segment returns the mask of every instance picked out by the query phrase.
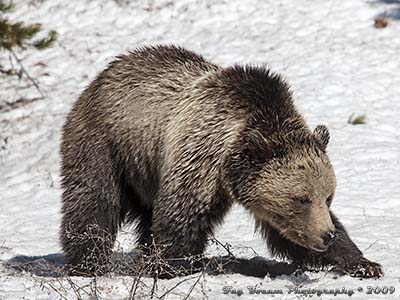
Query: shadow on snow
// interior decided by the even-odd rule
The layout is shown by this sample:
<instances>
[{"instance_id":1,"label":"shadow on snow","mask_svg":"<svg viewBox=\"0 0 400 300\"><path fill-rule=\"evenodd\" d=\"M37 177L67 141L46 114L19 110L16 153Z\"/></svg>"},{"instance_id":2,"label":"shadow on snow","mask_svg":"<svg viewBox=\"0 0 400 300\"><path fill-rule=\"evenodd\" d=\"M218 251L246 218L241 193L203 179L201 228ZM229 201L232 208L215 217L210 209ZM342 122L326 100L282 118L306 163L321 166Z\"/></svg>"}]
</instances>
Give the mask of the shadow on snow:
<instances>
[{"instance_id":1,"label":"shadow on snow","mask_svg":"<svg viewBox=\"0 0 400 300\"><path fill-rule=\"evenodd\" d=\"M284 262L279 262L275 260L268 260L259 256L254 257L250 259L240 258L234 258L218 256L210 258L224 266L223 271L219 270L218 271L208 268L206 269L206 273L211 275L224 274L241 274L247 276L262 278L268 276L272 278L284 275L289 276L288 280L295 281L308 281L309 279L298 267L297 265ZM60 253L55 253L42 256L26 256L22 255L14 257L3 264L7 269L19 272L25 272L42 277L51 277L55 278L68 276L65 270L65 263L64 254ZM129 253L114 253L112 260L115 266L113 274L118 275L135 275L127 272L127 262L133 262L135 255L134 251Z\"/></svg>"}]
</instances>

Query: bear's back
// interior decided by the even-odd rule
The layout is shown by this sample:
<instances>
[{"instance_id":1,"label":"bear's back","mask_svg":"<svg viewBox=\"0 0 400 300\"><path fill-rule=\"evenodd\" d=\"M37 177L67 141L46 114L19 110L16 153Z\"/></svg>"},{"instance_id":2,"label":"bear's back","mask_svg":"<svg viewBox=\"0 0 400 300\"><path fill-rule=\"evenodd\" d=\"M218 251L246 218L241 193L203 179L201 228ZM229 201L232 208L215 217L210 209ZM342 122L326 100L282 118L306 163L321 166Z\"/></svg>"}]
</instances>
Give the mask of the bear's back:
<instances>
[{"instance_id":1,"label":"bear's back","mask_svg":"<svg viewBox=\"0 0 400 300\"><path fill-rule=\"evenodd\" d=\"M99 75L98 80L116 84L120 87L130 88L138 86L158 89L159 88L167 89L172 93L179 92L197 78L211 71L216 71L219 67L207 61L201 56L193 52L177 46L154 46L140 48L127 54L118 56L109 66L108 68Z\"/></svg>"}]
</instances>

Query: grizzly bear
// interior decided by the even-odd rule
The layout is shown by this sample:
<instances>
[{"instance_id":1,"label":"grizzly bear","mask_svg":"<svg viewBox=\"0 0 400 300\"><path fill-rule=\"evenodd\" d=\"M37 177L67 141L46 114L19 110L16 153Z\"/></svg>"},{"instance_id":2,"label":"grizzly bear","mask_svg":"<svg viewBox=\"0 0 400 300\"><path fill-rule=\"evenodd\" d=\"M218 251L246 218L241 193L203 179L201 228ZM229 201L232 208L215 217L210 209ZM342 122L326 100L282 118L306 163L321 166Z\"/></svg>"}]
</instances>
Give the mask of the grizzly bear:
<instances>
[{"instance_id":1,"label":"grizzly bear","mask_svg":"<svg viewBox=\"0 0 400 300\"><path fill-rule=\"evenodd\" d=\"M163 246L163 258L180 258L203 253L208 239L234 203L240 204L254 216L257 228L267 242L272 254L287 258L303 266L322 267L331 266L338 272L363 277L379 277L383 275L381 266L365 258L349 237L344 227L330 210L336 187L335 174L327 155L329 132L325 126L319 125L312 132L294 105L290 88L283 78L264 67L244 66L221 67L192 52L176 46L157 46L141 48L118 57L87 87L73 107L64 125L61 145L62 207L61 241L68 265L77 273L95 275L105 272L118 230L124 222L135 223L139 246L150 243Z\"/></svg>"}]
</instances>

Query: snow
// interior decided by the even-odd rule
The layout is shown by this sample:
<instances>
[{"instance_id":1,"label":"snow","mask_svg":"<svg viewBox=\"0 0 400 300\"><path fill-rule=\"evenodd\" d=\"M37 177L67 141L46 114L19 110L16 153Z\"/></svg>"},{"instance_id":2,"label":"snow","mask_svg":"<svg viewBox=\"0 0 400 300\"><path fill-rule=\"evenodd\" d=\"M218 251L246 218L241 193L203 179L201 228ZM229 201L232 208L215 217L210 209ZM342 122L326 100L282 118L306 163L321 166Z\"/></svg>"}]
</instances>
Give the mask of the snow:
<instances>
[{"instance_id":1,"label":"snow","mask_svg":"<svg viewBox=\"0 0 400 300\"><path fill-rule=\"evenodd\" d=\"M232 299L238 296L222 293L225 285L244 292L240 299L261 299L267 296L248 293L248 286L267 289L282 289L284 293L274 298L294 299L308 297L290 290L296 288L341 289L354 290L353 298L397 298L400 294L400 240L399 221L400 209L399 182L400 160L400 70L399 1L330 0L322 1L300 0L253 1L193 0L128 1L96 0L67 1L57 0L17 0L15 12L10 15L13 20L42 23L46 29L55 29L60 35L55 47L40 52L28 50L19 54L32 76L38 79L47 96L45 100L38 100L15 109L0 112L0 261L0 299L76 299L78 293L85 299L128 299L133 277L115 276L93 279L75 277L68 279L11 270L3 265L7 260L17 257L38 256L34 266L38 267L43 259L55 258L55 264L63 264L58 235L60 208L59 148L61 128L66 114L82 90L114 56L144 44L173 43L189 48L222 65L253 63L266 64L286 77L292 85L296 103L311 127L323 122L330 128L331 138L329 153L337 174L338 186L332 209L346 226L352 238L368 258L382 264L386 275L378 280L360 280L345 276L337 277L328 272L309 273L299 276L282 276L275 279L247 277L238 274L200 277L196 274L167 294L164 299L185 299L194 283L198 282L187 299ZM238 247L252 247L260 256L270 257L262 240L254 231L254 222L242 208L236 206L216 233L217 240L232 244L238 253L245 256L251 253ZM0 104L23 97L32 98L40 96L28 81L1 76ZM185 278L159 280L155 294L160 296ZM395 292L387 296L366 294L368 286L395 287ZM390 24L384 29L373 28L374 18L386 11ZM367 116L367 124L354 126L346 122L352 113ZM146 300L153 283L151 279L144 279L137 293ZM130 249L133 236L122 233L119 237L122 248ZM324 294L323 299L340 299L348 296ZM2 64L8 60L7 53L1 53Z\"/></svg>"}]
</instances>

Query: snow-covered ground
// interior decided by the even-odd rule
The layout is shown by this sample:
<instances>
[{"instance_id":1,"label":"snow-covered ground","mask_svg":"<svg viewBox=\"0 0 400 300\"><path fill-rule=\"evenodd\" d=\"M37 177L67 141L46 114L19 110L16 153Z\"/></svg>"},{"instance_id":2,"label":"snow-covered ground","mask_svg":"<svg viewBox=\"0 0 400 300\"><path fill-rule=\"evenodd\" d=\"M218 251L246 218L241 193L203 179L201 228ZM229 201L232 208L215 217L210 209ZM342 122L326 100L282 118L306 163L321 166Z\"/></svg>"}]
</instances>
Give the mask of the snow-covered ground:
<instances>
[{"instance_id":1,"label":"snow-covered ground","mask_svg":"<svg viewBox=\"0 0 400 300\"><path fill-rule=\"evenodd\" d=\"M82 90L115 55L143 44L170 43L179 44L202 54L207 58L223 65L238 63L267 63L272 69L285 75L293 86L295 100L311 126L321 123L328 125L332 136L329 151L339 181L333 210L346 226L352 238L368 258L383 264L385 276L378 280L360 280L345 276L336 278L330 272L308 273L299 277L257 278L234 275L195 277L184 282L167 294L163 299L209 299L232 299L238 296L222 293L225 285L244 292L240 299L263 299L265 295L249 294L248 286L264 289L281 289L283 293L274 298L294 299L305 297L292 289L345 289L354 291L352 298L398 298L400 294L400 117L400 20L400 1L278 0L259 1L221 0L138 1L88 0L73 1L57 0L17 0L17 10L11 14L11 19L43 23L45 28L58 30L59 39L53 48L40 52L30 50L20 54L25 65L47 93L47 98L12 110L3 109L0 113L0 258L2 263L19 256L39 256L48 260L53 257L60 263L60 246L58 240L60 200L59 156L60 130L67 112ZM133 278L120 276L99 278L95 281L87 278L59 278L46 274L42 276L11 270L3 265L0 269L0 299L76 299L79 292L84 299L101 299L128 299ZM250 246L261 256L269 257L265 244L253 230L254 222L242 208L236 206L216 235L217 239L237 247ZM0 80L0 104L23 97L32 98L39 96L26 80L9 79L2 76ZM159 280L155 294L158 298L184 278ZM368 286L395 287L392 296L367 294ZM390 19L388 28L377 29L373 26L374 18L386 11ZM351 113L367 115L367 124L355 126L346 123ZM146 300L153 280L145 279L137 292ZM122 246L129 250L133 237L127 234L119 236ZM349 296L322 295L323 298L341 299ZM0 60L4 63L7 55L1 52ZM33 267L40 265L40 258Z\"/></svg>"}]
</instances>

